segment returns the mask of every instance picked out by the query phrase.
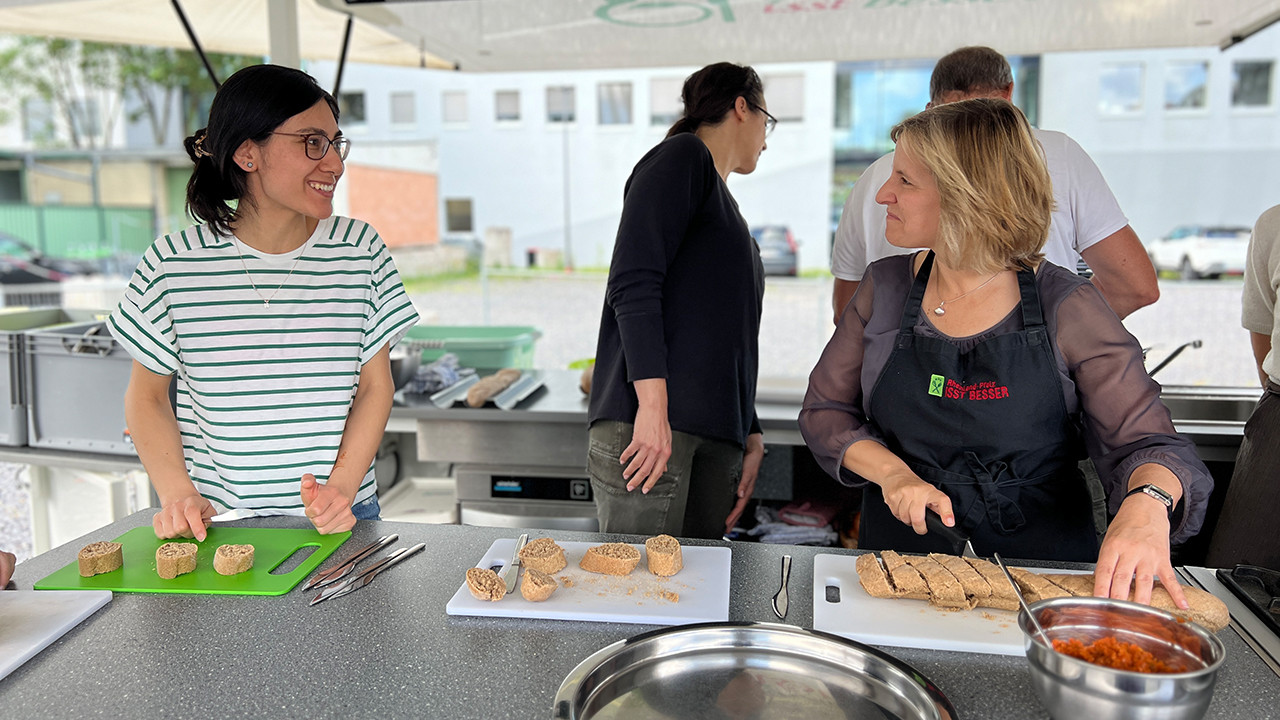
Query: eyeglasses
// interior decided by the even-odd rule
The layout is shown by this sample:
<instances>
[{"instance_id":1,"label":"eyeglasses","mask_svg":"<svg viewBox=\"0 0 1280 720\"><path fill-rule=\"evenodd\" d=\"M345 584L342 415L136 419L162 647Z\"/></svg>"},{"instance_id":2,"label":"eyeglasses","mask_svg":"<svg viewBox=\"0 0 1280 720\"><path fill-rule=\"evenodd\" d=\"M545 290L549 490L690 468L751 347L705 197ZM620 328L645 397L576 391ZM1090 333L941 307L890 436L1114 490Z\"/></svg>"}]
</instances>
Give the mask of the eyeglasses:
<instances>
[{"instance_id":1,"label":"eyeglasses","mask_svg":"<svg viewBox=\"0 0 1280 720\"><path fill-rule=\"evenodd\" d=\"M308 158L318 161L324 158L331 146L335 148L341 161L345 161L350 151L350 139L340 136L331 140L323 134L317 133L298 133L272 132L273 135L283 135L299 137L303 138L305 152Z\"/></svg>"},{"instance_id":2,"label":"eyeglasses","mask_svg":"<svg viewBox=\"0 0 1280 720\"><path fill-rule=\"evenodd\" d=\"M765 115L766 138L773 132L778 122L777 119L766 110L753 102L746 100L749 106Z\"/></svg>"}]
</instances>

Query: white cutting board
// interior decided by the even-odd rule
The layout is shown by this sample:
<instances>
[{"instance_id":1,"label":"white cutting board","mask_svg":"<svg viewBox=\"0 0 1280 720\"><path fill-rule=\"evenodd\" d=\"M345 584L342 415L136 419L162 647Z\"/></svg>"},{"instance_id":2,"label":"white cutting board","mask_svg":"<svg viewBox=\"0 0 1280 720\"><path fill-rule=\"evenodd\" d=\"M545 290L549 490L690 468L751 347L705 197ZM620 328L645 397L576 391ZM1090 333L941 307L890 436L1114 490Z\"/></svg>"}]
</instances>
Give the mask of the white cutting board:
<instances>
[{"instance_id":1,"label":"white cutting board","mask_svg":"<svg viewBox=\"0 0 1280 720\"><path fill-rule=\"evenodd\" d=\"M113 593L105 590L84 591L0 591L0 680L110 601Z\"/></svg>"},{"instance_id":2,"label":"white cutting board","mask_svg":"<svg viewBox=\"0 0 1280 720\"><path fill-rule=\"evenodd\" d=\"M1017 612L988 608L976 608L972 610L947 610L931 605L925 600L873 598L861 587L855 568L857 556L820 554L814 560L813 604L814 629L875 645L948 650L966 652L1020 656L1024 654L1023 635L1016 622ZM839 603L827 602L826 586L839 587ZM1049 572L1066 573L1073 571L1055 569Z\"/></svg>"},{"instance_id":3,"label":"white cutting board","mask_svg":"<svg viewBox=\"0 0 1280 720\"><path fill-rule=\"evenodd\" d=\"M731 550L726 547L682 547L683 570L667 579L649 573L643 544L634 545L641 553L640 563L630 575L618 577L588 572L577 566L588 548L599 543L575 542L558 542L565 549L567 567L553 575L561 585L546 601L531 602L524 599L518 588L497 602L476 599L467 588L464 577L466 568L459 568L460 587L445 607L449 615L528 618L665 625L675 625L728 620ZM504 564L512 557L515 539L496 540L475 567L488 568Z\"/></svg>"}]
</instances>

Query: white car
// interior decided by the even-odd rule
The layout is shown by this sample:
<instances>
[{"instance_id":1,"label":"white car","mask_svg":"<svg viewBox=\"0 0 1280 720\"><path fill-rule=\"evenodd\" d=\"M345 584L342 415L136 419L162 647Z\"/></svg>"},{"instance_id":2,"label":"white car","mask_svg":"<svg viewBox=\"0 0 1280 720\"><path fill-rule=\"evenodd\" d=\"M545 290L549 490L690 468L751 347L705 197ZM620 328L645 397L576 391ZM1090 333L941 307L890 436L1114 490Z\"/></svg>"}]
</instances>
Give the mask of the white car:
<instances>
[{"instance_id":1,"label":"white car","mask_svg":"<svg viewBox=\"0 0 1280 720\"><path fill-rule=\"evenodd\" d=\"M1181 279L1188 280L1204 277L1216 278L1223 274L1243 274L1251 230L1247 227L1185 225L1177 227L1167 236L1150 242L1147 248L1151 261L1157 272L1164 271L1175 271Z\"/></svg>"}]
</instances>

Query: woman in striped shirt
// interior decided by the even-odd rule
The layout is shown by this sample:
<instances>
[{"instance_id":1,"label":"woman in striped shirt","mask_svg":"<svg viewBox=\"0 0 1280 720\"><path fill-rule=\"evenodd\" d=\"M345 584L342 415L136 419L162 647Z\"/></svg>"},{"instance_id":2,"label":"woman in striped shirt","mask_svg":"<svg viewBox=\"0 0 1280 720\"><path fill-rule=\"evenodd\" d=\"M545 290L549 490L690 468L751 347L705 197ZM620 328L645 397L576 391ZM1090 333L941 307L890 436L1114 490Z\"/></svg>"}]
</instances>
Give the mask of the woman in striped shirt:
<instances>
[{"instance_id":1,"label":"woman in striped shirt","mask_svg":"<svg viewBox=\"0 0 1280 720\"><path fill-rule=\"evenodd\" d=\"M320 533L340 532L379 514L372 464L390 412L394 387L387 353L418 319L378 233L365 223L333 215L333 197L350 144L338 128L338 104L309 75L290 68L263 64L240 70L226 81L212 102L208 126L185 140L195 166L187 190L187 210L202 223L159 238L144 255L110 323L111 331L135 360L125 402L127 426L163 507L153 520L157 537L205 537L210 517L235 507L258 515L307 515Z\"/></svg>"}]
</instances>

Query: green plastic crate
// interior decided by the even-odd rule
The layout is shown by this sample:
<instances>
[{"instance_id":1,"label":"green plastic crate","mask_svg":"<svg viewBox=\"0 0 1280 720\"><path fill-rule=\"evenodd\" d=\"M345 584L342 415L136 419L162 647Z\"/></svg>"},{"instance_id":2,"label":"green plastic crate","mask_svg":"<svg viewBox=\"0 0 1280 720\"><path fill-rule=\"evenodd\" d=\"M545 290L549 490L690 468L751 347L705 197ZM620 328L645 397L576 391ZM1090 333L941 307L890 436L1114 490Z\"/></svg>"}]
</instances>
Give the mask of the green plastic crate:
<instances>
[{"instance_id":1,"label":"green plastic crate","mask_svg":"<svg viewBox=\"0 0 1280 720\"><path fill-rule=\"evenodd\" d=\"M447 352L454 353L458 358L460 366L489 370L508 368L533 369L534 344L542 332L531 326L469 326L417 325L409 330L403 342L407 347L421 350L423 364L436 360Z\"/></svg>"}]
</instances>

